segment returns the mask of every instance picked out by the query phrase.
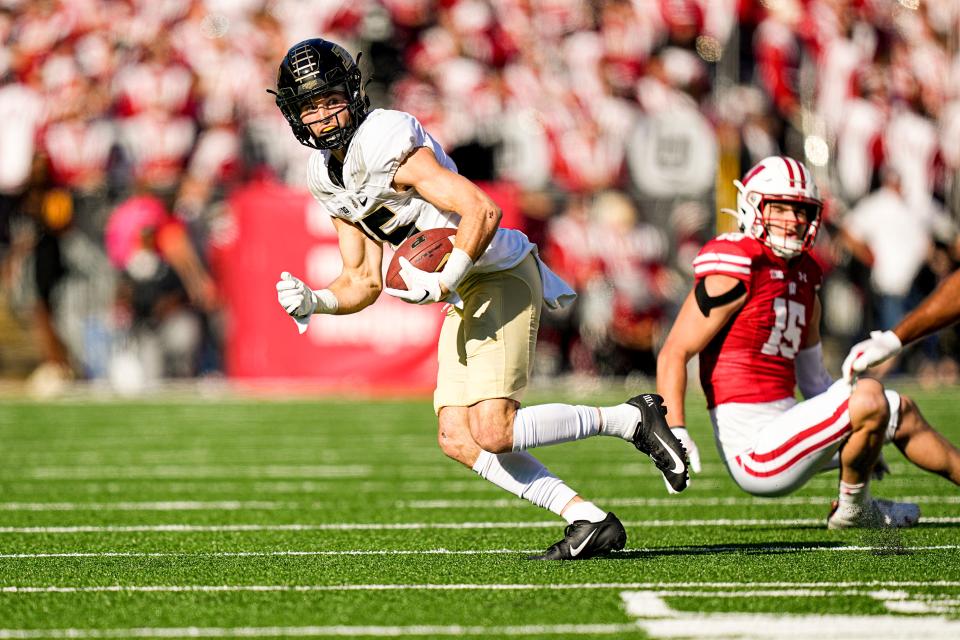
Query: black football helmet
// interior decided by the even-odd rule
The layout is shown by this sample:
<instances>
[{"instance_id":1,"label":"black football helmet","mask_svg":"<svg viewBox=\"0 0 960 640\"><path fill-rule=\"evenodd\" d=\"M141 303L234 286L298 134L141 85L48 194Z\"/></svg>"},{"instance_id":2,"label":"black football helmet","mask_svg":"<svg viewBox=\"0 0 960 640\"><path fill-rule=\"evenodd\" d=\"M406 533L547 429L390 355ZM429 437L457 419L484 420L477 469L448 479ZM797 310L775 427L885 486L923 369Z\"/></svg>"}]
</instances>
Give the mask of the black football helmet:
<instances>
[{"instance_id":1,"label":"black football helmet","mask_svg":"<svg viewBox=\"0 0 960 640\"><path fill-rule=\"evenodd\" d=\"M334 149L346 146L356 129L366 117L370 102L363 90L359 67L347 50L335 43L319 38L313 38L298 43L292 46L283 59L278 70L276 91L268 89L276 98L276 103L299 141L306 146L318 149ZM337 128L321 137L314 136L308 126L301 121L301 108L313 99L334 90L339 90L347 94L350 124L342 127L337 122Z\"/></svg>"}]
</instances>

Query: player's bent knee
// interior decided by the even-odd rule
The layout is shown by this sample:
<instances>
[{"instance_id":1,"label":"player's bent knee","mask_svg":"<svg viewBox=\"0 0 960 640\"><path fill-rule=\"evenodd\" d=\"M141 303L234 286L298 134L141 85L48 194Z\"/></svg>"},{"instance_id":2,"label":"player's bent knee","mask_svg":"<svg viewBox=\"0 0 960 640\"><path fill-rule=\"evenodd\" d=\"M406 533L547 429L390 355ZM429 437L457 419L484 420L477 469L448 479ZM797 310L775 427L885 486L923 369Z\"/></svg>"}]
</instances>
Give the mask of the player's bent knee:
<instances>
[{"instance_id":1,"label":"player's bent knee","mask_svg":"<svg viewBox=\"0 0 960 640\"><path fill-rule=\"evenodd\" d=\"M445 455L468 466L472 466L476 453L477 444L473 440L466 420L467 416L466 411L453 413L445 409L441 411L438 428L438 443L441 450Z\"/></svg>"},{"instance_id":2,"label":"player's bent knee","mask_svg":"<svg viewBox=\"0 0 960 640\"><path fill-rule=\"evenodd\" d=\"M870 428L882 429L886 427L886 423L889 417L889 405L882 384L872 379L863 379L857 382L849 401L848 408L853 429Z\"/></svg>"},{"instance_id":3,"label":"player's bent knee","mask_svg":"<svg viewBox=\"0 0 960 640\"><path fill-rule=\"evenodd\" d=\"M852 405L855 402L865 402L871 400L877 400L882 398L884 389L883 385L879 381L869 378L863 378L857 381L851 393L850 401Z\"/></svg>"},{"instance_id":4,"label":"player's bent knee","mask_svg":"<svg viewBox=\"0 0 960 640\"><path fill-rule=\"evenodd\" d=\"M513 442L512 433L505 434L493 428L481 428L476 431L471 430L474 440L481 449L495 454L504 453L512 451L512 446Z\"/></svg>"},{"instance_id":5,"label":"player's bent knee","mask_svg":"<svg viewBox=\"0 0 960 640\"><path fill-rule=\"evenodd\" d=\"M496 400L488 400L477 404L469 408L469 427L473 440L483 449L492 453L503 453L512 451L513 441L513 422L516 411L512 401Z\"/></svg>"},{"instance_id":6,"label":"player's bent knee","mask_svg":"<svg viewBox=\"0 0 960 640\"><path fill-rule=\"evenodd\" d=\"M475 451L476 445L472 443L462 441L448 440L444 441L441 435L440 442L440 448L447 457L468 467L472 467L475 461L476 457Z\"/></svg>"},{"instance_id":7,"label":"player's bent knee","mask_svg":"<svg viewBox=\"0 0 960 640\"><path fill-rule=\"evenodd\" d=\"M438 429L438 443L441 450L446 456L459 461L462 456L464 447L462 442L454 437L442 428Z\"/></svg>"}]
</instances>

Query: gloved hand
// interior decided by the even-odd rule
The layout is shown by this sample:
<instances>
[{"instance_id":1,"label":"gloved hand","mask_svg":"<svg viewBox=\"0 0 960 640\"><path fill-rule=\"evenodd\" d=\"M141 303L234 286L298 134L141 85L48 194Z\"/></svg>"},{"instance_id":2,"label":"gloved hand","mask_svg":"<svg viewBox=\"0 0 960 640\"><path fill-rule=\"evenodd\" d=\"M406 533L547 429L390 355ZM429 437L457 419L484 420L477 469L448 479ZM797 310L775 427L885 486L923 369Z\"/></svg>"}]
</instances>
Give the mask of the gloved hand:
<instances>
[{"instance_id":1,"label":"gloved hand","mask_svg":"<svg viewBox=\"0 0 960 640\"><path fill-rule=\"evenodd\" d=\"M287 313L296 318L301 318L311 316L317 307L317 298L313 291L303 281L287 272L283 272L276 284L278 295L278 301Z\"/></svg>"},{"instance_id":2,"label":"gloved hand","mask_svg":"<svg viewBox=\"0 0 960 640\"><path fill-rule=\"evenodd\" d=\"M401 267L399 274L408 289L395 289L387 287L383 290L388 294L409 303L418 304L428 304L441 301L450 291L442 291L441 282L442 273L430 273L413 266L406 258L400 256L399 261Z\"/></svg>"},{"instance_id":3,"label":"gloved hand","mask_svg":"<svg viewBox=\"0 0 960 640\"><path fill-rule=\"evenodd\" d=\"M318 303L315 293L303 281L287 272L283 272L276 286L279 303L295 322L299 333L303 334L306 330L311 316L316 309Z\"/></svg>"},{"instance_id":4,"label":"gloved hand","mask_svg":"<svg viewBox=\"0 0 960 640\"><path fill-rule=\"evenodd\" d=\"M697 473L701 472L701 465L698 447L690 435L685 426L673 426L671 429L673 434L685 448L689 464L690 470ZM669 484L665 481L667 488L670 493L678 493Z\"/></svg>"},{"instance_id":5,"label":"gloved hand","mask_svg":"<svg viewBox=\"0 0 960 640\"><path fill-rule=\"evenodd\" d=\"M845 381L850 383L867 369L897 354L903 346L898 336L892 331L872 331L869 339L862 341L854 346L844 361L842 367L842 374Z\"/></svg>"}]
</instances>

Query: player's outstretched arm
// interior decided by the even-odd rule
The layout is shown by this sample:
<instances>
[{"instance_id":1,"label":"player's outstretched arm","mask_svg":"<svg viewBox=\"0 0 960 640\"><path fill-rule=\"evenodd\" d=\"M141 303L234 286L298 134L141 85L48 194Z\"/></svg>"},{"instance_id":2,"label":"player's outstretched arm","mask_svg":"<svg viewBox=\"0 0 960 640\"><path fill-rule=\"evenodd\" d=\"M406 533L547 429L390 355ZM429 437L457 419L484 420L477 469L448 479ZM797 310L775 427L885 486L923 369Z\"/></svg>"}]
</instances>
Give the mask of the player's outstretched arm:
<instances>
[{"instance_id":1,"label":"player's outstretched arm","mask_svg":"<svg viewBox=\"0 0 960 640\"><path fill-rule=\"evenodd\" d=\"M379 296L383 286L382 279L382 260L383 252L381 243L372 239L352 223L338 218L332 218L338 237L339 248L343 264L341 274L327 288L336 296L338 303L337 314L348 314L355 313L374 303Z\"/></svg>"},{"instance_id":2,"label":"player's outstretched arm","mask_svg":"<svg viewBox=\"0 0 960 640\"><path fill-rule=\"evenodd\" d=\"M915 309L902 320L893 331L904 345L908 344L920 338L935 332L957 321L960 317L960 270L952 274L929 296Z\"/></svg>"},{"instance_id":3,"label":"player's outstretched arm","mask_svg":"<svg viewBox=\"0 0 960 640\"><path fill-rule=\"evenodd\" d=\"M870 338L853 346L842 367L844 378L849 381L864 372L869 368L886 360L895 355L906 345L956 322L960 317L960 270L952 274L929 296L915 309L908 314L893 330L883 331L873 331Z\"/></svg>"},{"instance_id":4,"label":"player's outstretched arm","mask_svg":"<svg viewBox=\"0 0 960 640\"><path fill-rule=\"evenodd\" d=\"M276 285L279 303L296 322L301 334L305 331L311 315L315 313L338 314L354 313L373 303L377 298L382 288L381 266L382 248L379 243L367 237L361 230L350 223L334 218L333 222L337 231L343 266L341 274L324 289L313 290L302 280L287 272L282 273Z\"/></svg>"},{"instance_id":5,"label":"player's outstretched arm","mask_svg":"<svg viewBox=\"0 0 960 640\"><path fill-rule=\"evenodd\" d=\"M724 297L742 285L739 280L725 275L708 275L702 283L707 298L701 293L699 303L694 289L688 295L658 356L657 365L657 388L668 410L666 420L671 427L684 430L679 434L685 437L681 440L687 449L693 471L700 472L699 453L695 444L686 431L684 399L687 385L687 364L690 359L701 352L743 305L746 299L746 291L731 300ZM711 298L720 300L721 304L712 307L707 300Z\"/></svg>"}]
</instances>

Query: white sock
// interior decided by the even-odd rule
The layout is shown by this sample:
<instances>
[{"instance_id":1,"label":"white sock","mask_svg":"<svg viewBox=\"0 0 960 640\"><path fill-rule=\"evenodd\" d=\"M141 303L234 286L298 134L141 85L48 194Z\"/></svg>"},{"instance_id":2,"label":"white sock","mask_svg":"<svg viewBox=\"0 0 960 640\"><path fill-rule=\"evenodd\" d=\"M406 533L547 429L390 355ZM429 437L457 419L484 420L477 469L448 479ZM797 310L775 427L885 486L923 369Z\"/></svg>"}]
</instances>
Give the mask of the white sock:
<instances>
[{"instance_id":1,"label":"white sock","mask_svg":"<svg viewBox=\"0 0 960 640\"><path fill-rule=\"evenodd\" d=\"M839 495L838 502L840 507L859 506L863 505L870 497L868 482L849 484L841 480L839 484Z\"/></svg>"},{"instance_id":2,"label":"white sock","mask_svg":"<svg viewBox=\"0 0 960 640\"><path fill-rule=\"evenodd\" d=\"M600 434L608 436L616 436L629 441L636 430L637 425L641 422L641 412L637 407L625 403L611 407L599 407L603 422Z\"/></svg>"},{"instance_id":3,"label":"white sock","mask_svg":"<svg viewBox=\"0 0 960 640\"><path fill-rule=\"evenodd\" d=\"M496 455L486 451L481 451L472 468L480 476L511 493L560 515L562 510L577 494L561 480L549 472L541 463L528 453L524 452L507 453Z\"/></svg>"},{"instance_id":4,"label":"white sock","mask_svg":"<svg viewBox=\"0 0 960 640\"><path fill-rule=\"evenodd\" d=\"M513 425L513 451L521 451L537 447L582 439L596 435L600 428L600 413L597 408L578 405L554 404L544 404L523 408L517 411Z\"/></svg>"},{"instance_id":5,"label":"white sock","mask_svg":"<svg viewBox=\"0 0 960 640\"><path fill-rule=\"evenodd\" d=\"M605 519L607 514L596 506L594 503L587 501L581 501L573 504L561 514L570 524L577 520L585 520L591 522L599 522Z\"/></svg>"}]
</instances>

